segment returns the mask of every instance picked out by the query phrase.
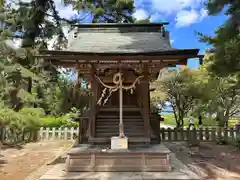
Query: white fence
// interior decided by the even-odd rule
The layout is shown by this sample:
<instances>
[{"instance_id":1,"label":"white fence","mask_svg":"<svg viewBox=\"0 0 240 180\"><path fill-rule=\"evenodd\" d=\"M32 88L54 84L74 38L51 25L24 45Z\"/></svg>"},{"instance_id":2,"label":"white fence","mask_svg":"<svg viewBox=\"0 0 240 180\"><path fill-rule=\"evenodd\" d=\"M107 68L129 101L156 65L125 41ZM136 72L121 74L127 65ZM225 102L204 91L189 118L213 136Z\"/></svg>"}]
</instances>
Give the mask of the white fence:
<instances>
[{"instance_id":1,"label":"white fence","mask_svg":"<svg viewBox=\"0 0 240 180\"><path fill-rule=\"evenodd\" d=\"M181 129L161 128L160 130L160 134L162 141L184 141L188 139L189 135L193 136L194 135L196 139L198 139L201 141L215 141L220 138L229 139L236 139L239 135L240 132L233 128L226 129L222 128L209 128L205 127L207 128L195 129L191 130L185 129ZM79 128L77 127L67 128L45 128L41 127L39 131L39 140L73 140L77 137L79 133ZM189 132L193 132L193 134L189 134Z\"/></svg>"},{"instance_id":2,"label":"white fence","mask_svg":"<svg viewBox=\"0 0 240 180\"><path fill-rule=\"evenodd\" d=\"M76 138L76 136L78 136L79 129L78 127L74 128L75 127L70 128L64 127L66 128L45 128L41 127L39 131L39 140L72 140Z\"/></svg>"}]
</instances>

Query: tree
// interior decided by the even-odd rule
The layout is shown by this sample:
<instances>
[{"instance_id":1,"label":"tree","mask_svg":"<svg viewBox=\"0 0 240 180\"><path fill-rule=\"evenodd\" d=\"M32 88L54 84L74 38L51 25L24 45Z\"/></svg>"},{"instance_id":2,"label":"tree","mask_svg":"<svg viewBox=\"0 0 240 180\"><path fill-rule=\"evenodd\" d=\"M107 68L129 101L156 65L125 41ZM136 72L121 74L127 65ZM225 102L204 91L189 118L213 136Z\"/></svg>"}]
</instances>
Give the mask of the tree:
<instances>
[{"instance_id":1,"label":"tree","mask_svg":"<svg viewBox=\"0 0 240 180\"><path fill-rule=\"evenodd\" d=\"M80 89L76 92L81 94L79 97L84 99L73 98L74 84L70 79L61 79L62 73L58 72L58 68L35 59L34 56L41 48L48 48L47 42L53 38L57 39L55 49L61 49L65 47L67 41L63 32L63 26L75 24L86 18L89 13L93 18L93 22L133 22L132 14L134 10L133 1L120 0L99 2L91 1L65 1L66 4L73 4L75 10L83 11L88 14L82 19L77 18L73 20L65 19L60 17L57 11L53 0L33 0L29 2L14 2L14 7L8 4L4 1L0 2L1 8L0 17L3 27L0 31L1 51L1 88L1 97L5 104L17 111L24 106L33 107L42 107L47 113L54 112L54 114L61 112L67 112L73 106L81 108L86 107L86 102L85 97L87 93ZM21 48L16 47L12 41L13 38L22 39ZM82 102L81 106L78 102Z\"/></svg>"},{"instance_id":2,"label":"tree","mask_svg":"<svg viewBox=\"0 0 240 180\"><path fill-rule=\"evenodd\" d=\"M71 4L73 5L73 9L83 12L88 16L92 17L92 23L130 23L134 22L134 19L132 15L134 11L134 1L132 0L106 0L102 1L88 0L78 0L74 1L70 0L64 0L65 4Z\"/></svg>"},{"instance_id":3,"label":"tree","mask_svg":"<svg viewBox=\"0 0 240 180\"><path fill-rule=\"evenodd\" d=\"M208 43L213 47L207 55L204 60L208 62L207 67L209 71L209 86L215 91L212 91L212 96L209 100L208 104L215 112L221 126L225 125L227 127L228 123L228 119L233 115L239 113L239 102L240 80L240 10L239 12L240 5L240 1L236 0L217 0L211 1L209 0L206 4L206 6L210 15L216 15L225 10L225 14L229 17L223 25L217 29L214 37L205 36L201 34L201 40Z\"/></svg>"},{"instance_id":4,"label":"tree","mask_svg":"<svg viewBox=\"0 0 240 180\"><path fill-rule=\"evenodd\" d=\"M190 111L190 110L194 109L195 104L198 102L199 96L200 96L202 92L200 87L196 81L195 75L197 75L194 71L187 68L182 69L169 71L166 75L162 76L159 80L155 82L155 86L158 86L159 88L160 89L166 93L166 101L170 102L173 109L174 114L177 126L178 127L183 127L184 123L183 119Z\"/></svg>"},{"instance_id":5,"label":"tree","mask_svg":"<svg viewBox=\"0 0 240 180\"><path fill-rule=\"evenodd\" d=\"M237 75L230 75L226 77L217 76L216 74L212 73L209 71L207 71L208 67L213 63L215 63L210 60L213 55L215 54L211 53L209 53L205 55L205 59L204 63L199 71L201 71L207 81L205 83L205 89L208 93L203 96L202 97L202 101L203 105L207 110L209 112L217 114L217 120L219 120L219 125L227 127L229 118L239 113L240 111L240 91L238 82Z\"/></svg>"},{"instance_id":6,"label":"tree","mask_svg":"<svg viewBox=\"0 0 240 180\"><path fill-rule=\"evenodd\" d=\"M220 76L226 76L231 75L237 73L238 78L240 79L240 22L240 14L239 10L240 6L240 1L238 0L210 0L206 3L208 11L210 15L215 15L221 12L221 11L225 10L225 14L229 17L227 21L218 29L217 29L215 37L211 37L205 36L201 34L201 40L208 43L213 46L214 51L214 55L211 57L213 62L211 66L211 70L216 73Z\"/></svg>"}]
</instances>

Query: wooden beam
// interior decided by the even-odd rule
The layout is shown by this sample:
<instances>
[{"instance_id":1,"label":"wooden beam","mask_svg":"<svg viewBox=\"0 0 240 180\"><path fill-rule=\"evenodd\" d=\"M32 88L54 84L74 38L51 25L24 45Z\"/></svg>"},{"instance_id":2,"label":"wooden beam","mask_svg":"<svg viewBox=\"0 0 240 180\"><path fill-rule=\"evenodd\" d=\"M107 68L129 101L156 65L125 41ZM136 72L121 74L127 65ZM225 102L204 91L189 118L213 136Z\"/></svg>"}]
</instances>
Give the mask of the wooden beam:
<instances>
[{"instance_id":1,"label":"wooden beam","mask_svg":"<svg viewBox=\"0 0 240 180\"><path fill-rule=\"evenodd\" d=\"M167 61L168 60L178 60L192 58L196 58L196 55L179 55L175 54L177 55L167 55L151 56L147 55L127 56L97 56L77 55L41 55L40 57L47 60L57 61L61 61L72 62L70 61L76 62L76 60L80 63L89 63L87 62L96 63L118 63L119 61L122 63L140 63L141 60L142 62L143 63L156 62L158 63L163 61L163 60Z\"/></svg>"},{"instance_id":2,"label":"wooden beam","mask_svg":"<svg viewBox=\"0 0 240 180\"><path fill-rule=\"evenodd\" d=\"M183 62L185 61L173 61L167 62L169 61L162 61L164 62L154 63L148 63L148 67L150 68L154 68L154 66L158 67L158 66L162 67L161 66L167 67L165 66L183 65L186 65L187 63L187 61ZM89 69L87 65L86 68L78 68L80 67L75 65L77 64L74 62L59 62L53 61L52 64L56 66L67 68L75 68L80 69L86 71L84 70L88 71ZM98 67L103 66L102 68L103 68L107 66L114 65L118 66L119 65L115 63L105 62L106 63L98 64L100 66ZM137 63L133 64L128 64L129 67L134 66L139 64L141 63ZM125 65L124 63L123 65ZM126 64L127 66L127 63Z\"/></svg>"}]
</instances>

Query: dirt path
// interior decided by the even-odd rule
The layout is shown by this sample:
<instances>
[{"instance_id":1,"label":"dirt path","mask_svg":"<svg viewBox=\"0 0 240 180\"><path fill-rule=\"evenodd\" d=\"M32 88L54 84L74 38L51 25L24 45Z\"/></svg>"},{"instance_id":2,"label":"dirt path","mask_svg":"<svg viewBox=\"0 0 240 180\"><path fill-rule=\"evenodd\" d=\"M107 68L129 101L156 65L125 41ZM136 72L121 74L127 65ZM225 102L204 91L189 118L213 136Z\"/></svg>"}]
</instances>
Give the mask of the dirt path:
<instances>
[{"instance_id":1,"label":"dirt path","mask_svg":"<svg viewBox=\"0 0 240 180\"><path fill-rule=\"evenodd\" d=\"M203 178L203 180L240 180L240 151L233 147L229 146L218 145L209 143L201 143L201 146L195 154L193 149L189 149L184 142L179 142L177 143L165 143L168 148L185 164L192 169L192 170ZM0 152L0 180L24 180L28 177L28 180L35 180L43 174L47 170L45 164L52 160L55 157L63 153L66 149L70 147L72 142L55 141L55 142L50 141L46 142L31 143L20 149L5 149ZM31 173L32 177L29 177Z\"/></svg>"},{"instance_id":2,"label":"dirt path","mask_svg":"<svg viewBox=\"0 0 240 180\"><path fill-rule=\"evenodd\" d=\"M3 180L24 180L33 172L37 170L45 164L61 153L65 151L66 149L70 147L71 143L72 142L60 141L51 142L53 141L48 141L46 142L30 143L26 145L20 149L12 149L14 148L3 149L0 153L0 179Z\"/></svg>"},{"instance_id":3,"label":"dirt path","mask_svg":"<svg viewBox=\"0 0 240 180\"><path fill-rule=\"evenodd\" d=\"M196 173L201 176L205 180L240 180L240 150L236 149L236 148L231 146L217 145L213 143L201 143L200 149L196 148L189 149L184 142L179 142L177 143L166 143L166 146L185 164Z\"/></svg>"}]
</instances>

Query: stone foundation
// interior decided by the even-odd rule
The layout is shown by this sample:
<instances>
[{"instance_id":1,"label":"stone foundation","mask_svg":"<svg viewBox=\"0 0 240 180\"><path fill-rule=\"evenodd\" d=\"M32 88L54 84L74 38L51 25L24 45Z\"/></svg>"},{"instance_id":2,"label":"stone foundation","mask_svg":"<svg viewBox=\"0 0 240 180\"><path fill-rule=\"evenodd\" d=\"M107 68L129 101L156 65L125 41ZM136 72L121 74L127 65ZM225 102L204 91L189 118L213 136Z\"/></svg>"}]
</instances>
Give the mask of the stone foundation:
<instances>
[{"instance_id":1,"label":"stone foundation","mask_svg":"<svg viewBox=\"0 0 240 180\"><path fill-rule=\"evenodd\" d=\"M98 146L89 146L73 148L69 151L66 163L66 171L71 172L90 172L88 171L106 172L157 172L155 171L162 172L171 171L172 169L170 161L170 152L167 148L162 145L157 145L146 148L137 148L125 150L119 150L103 149Z\"/></svg>"}]
</instances>

